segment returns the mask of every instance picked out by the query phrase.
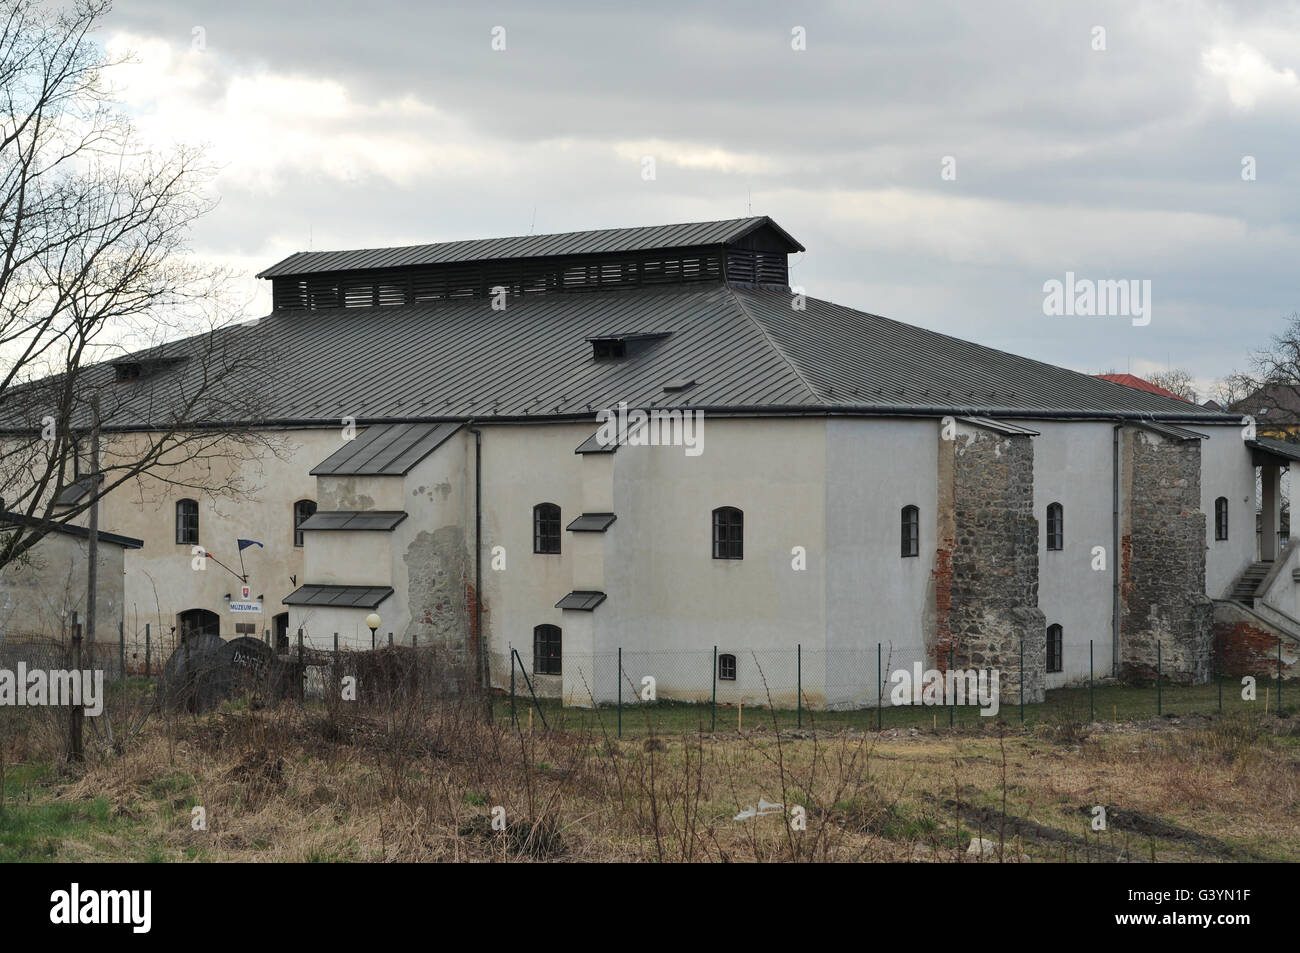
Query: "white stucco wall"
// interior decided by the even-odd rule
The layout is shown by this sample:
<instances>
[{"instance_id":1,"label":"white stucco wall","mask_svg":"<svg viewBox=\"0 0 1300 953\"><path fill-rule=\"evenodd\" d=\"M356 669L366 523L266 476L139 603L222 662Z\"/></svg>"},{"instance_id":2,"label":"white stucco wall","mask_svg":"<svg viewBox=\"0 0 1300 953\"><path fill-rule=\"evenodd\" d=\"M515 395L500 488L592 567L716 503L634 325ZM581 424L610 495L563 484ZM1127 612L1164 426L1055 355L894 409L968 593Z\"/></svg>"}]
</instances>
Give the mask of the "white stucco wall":
<instances>
[{"instance_id":1,"label":"white stucco wall","mask_svg":"<svg viewBox=\"0 0 1300 953\"><path fill-rule=\"evenodd\" d=\"M885 680L890 670L909 669L915 661L927 662L926 645L927 622L934 604L934 577L937 530L938 449L941 425L938 420L893 420L834 418L827 421L826 460L827 613L826 648L823 665L829 704L874 704L878 643L882 643L881 664ZM901 510L910 504L919 508L919 557L901 557Z\"/></svg>"},{"instance_id":2,"label":"white stucco wall","mask_svg":"<svg viewBox=\"0 0 1300 953\"><path fill-rule=\"evenodd\" d=\"M1089 641L1093 642L1093 670L1098 678L1111 675L1113 648L1112 613L1114 568L1113 537L1113 425L1105 422L1022 420L1017 423L1040 434L1034 438L1034 511L1039 530L1039 605L1046 618L1046 625L1061 624L1063 645L1062 672L1047 674L1048 689L1087 679L1089 672ZM1063 505L1064 548L1054 551L1047 550L1047 507L1055 501ZM1094 548L1104 547L1104 569L1094 569Z\"/></svg>"},{"instance_id":3,"label":"white stucco wall","mask_svg":"<svg viewBox=\"0 0 1300 953\"><path fill-rule=\"evenodd\" d=\"M408 514L392 531L324 530L306 532L304 583L327 585L393 586L394 592L378 606L349 609L294 606L290 614L291 632L302 626L306 643L322 648L332 647L336 631L342 648L369 648L373 639L364 619L373 611L382 619L375 643L386 644L391 632L394 643L408 645L436 624L433 615L465 613L465 584L472 579L473 482L472 435L462 431L414 466L406 475L317 477L322 510L387 510ZM459 550L459 571L443 579L450 596L426 607L430 617L414 618L411 606L428 603L426 591L413 593L413 576L420 581L431 551L440 545L453 559Z\"/></svg>"},{"instance_id":4,"label":"white stucco wall","mask_svg":"<svg viewBox=\"0 0 1300 953\"><path fill-rule=\"evenodd\" d=\"M170 646L171 630L179 613L192 608L204 608L221 616L221 635L233 638L235 622L254 622L260 633L271 627L274 615L287 610L280 601L303 581L303 549L293 546L293 504L300 499L316 499L315 479L307 472L344 443L340 429L286 431L279 433L277 451L238 449L245 487L236 497L205 498L201 493L148 476L128 483L108 495L102 503L100 525L104 530L143 539L143 548L132 553L124 580L124 611L127 631L143 643L144 624L151 623L155 660ZM175 542L175 501L186 497L198 500L200 516L200 544L235 573L208 559L202 572L193 569L191 547ZM261 615L234 615L228 611L227 593L238 599L240 560L236 542L239 537L261 542L264 548L250 547L243 554L252 597L263 596ZM217 482L226 479L221 471L232 462L215 454L211 462L194 461L171 475L201 482L210 466Z\"/></svg>"},{"instance_id":5,"label":"white stucco wall","mask_svg":"<svg viewBox=\"0 0 1300 953\"><path fill-rule=\"evenodd\" d=\"M1201 506L1206 518L1206 593L1212 598L1220 598L1226 595L1241 572L1254 560L1256 551L1255 514L1256 510L1255 473L1250 451L1244 444L1240 426L1198 426L1189 429L1209 435L1201 444ZM1215 540L1215 500L1221 496L1227 497L1229 508L1229 539L1222 541Z\"/></svg>"},{"instance_id":6,"label":"white stucco wall","mask_svg":"<svg viewBox=\"0 0 1300 953\"><path fill-rule=\"evenodd\" d=\"M601 578L575 573L577 547L583 542L601 546L607 535L591 540L578 540L573 533L562 531L560 554L533 554L533 506L546 502L560 506L562 528L583 512L583 458L573 452L596 429L592 424L541 426L486 426L482 428L483 574L485 617L493 684L504 688L509 682L511 648L516 649L531 678L534 626L551 623L564 629L562 649L579 648L578 632L568 633L564 612L553 605L576 587L602 589ZM561 677L537 676L533 687L547 697L561 694ZM468 527L473 528L473 442L466 449L471 484L466 503ZM493 549L501 547L497 566L503 558L504 568L493 568ZM610 533L626 530L622 514ZM609 602L596 611L607 612Z\"/></svg>"}]
</instances>

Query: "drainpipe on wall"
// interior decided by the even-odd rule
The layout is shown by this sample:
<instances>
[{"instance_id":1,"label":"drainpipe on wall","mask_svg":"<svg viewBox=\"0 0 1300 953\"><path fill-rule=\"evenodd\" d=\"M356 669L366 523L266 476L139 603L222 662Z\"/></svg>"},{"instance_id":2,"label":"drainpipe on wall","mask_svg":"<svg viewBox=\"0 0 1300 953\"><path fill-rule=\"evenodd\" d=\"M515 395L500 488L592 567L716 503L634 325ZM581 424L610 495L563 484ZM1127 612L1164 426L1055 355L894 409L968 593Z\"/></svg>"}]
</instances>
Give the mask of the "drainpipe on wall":
<instances>
[{"instance_id":1,"label":"drainpipe on wall","mask_svg":"<svg viewBox=\"0 0 1300 953\"><path fill-rule=\"evenodd\" d=\"M1112 519L1112 570L1113 580L1112 603L1112 675L1117 678L1119 674L1120 642L1120 580L1121 564L1120 541L1120 435L1123 424L1118 422L1113 426L1113 476L1112 499L1113 506Z\"/></svg>"},{"instance_id":2,"label":"drainpipe on wall","mask_svg":"<svg viewBox=\"0 0 1300 953\"><path fill-rule=\"evenodd\" d=\"M491 724L493 720L492 701L490 689L490 669L487 645L482 630L482 545L481 536L482 514L481 498L482 494L481 475L481 432L475 425L475 419L471 418L467 425L467 430L474 435L475 443L475 591L474 632L479 644L476 661L479 686L483 694L485 723Z\"/></svg>"}]
</instances>

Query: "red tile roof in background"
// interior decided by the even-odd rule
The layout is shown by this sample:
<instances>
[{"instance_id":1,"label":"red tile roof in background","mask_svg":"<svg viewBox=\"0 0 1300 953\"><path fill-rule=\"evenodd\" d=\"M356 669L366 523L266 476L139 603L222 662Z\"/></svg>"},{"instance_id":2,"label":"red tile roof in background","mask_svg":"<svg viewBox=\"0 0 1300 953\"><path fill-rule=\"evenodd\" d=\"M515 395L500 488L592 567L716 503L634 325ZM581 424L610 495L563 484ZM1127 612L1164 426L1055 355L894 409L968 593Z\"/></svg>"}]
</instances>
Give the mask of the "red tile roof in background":
<instances>
[{"instance_id":1,"label":"red tile roof in background","mask_svg":"<svg viewBox=\"0 0 1300 953\"><path fill-rule=\"evenodd\" d=\"M1094 377L1132 388L1188 402L1184 398L1150 382L1131 374L1098 374Z\"/></svg>"}]
</instances>

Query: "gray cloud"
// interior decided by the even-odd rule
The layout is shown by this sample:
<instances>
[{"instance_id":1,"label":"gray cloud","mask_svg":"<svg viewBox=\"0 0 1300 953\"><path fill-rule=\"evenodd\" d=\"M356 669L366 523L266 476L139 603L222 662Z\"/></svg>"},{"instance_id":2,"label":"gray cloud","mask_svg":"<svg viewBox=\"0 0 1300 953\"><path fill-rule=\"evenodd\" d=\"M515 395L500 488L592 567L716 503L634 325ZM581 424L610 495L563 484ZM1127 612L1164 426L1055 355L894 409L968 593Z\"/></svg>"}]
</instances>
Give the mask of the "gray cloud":
<instances>
[{"instance_id":1,"label":"gray cloud","mask_svg":"<svg viewBox=\"0 0 1300 953\"><path fill-rule=\"evenodd\" d=\"M811 294L1087 371L1172 360L1206 381L1232 370L1299 305L1293 273L1298 241L1300 115L1300 7L1293 3L1213 4L1102 3L1061 9L1039 3L718 3L594 4L202 3L120 0L104 32L169 43L182 57L201 26L207 46L186 101L190 116L212 111L214 139L236 134L227 95L237 81L268 77L341 87L349 109L317 120L278 114L236 149L277 153L259 173L222 176L220 206L195 235L198 250L260 266L301 247L344 247L739 216L748 210L772 215L809 247L794 272ZM1070 270L1089 277L1152 279L1155 301L1152 325L1136 329L1119 320L1044 318L1041 284ZM398 170L365 150L367 139L390 144ZM640 180L642 151L656 155L658 178ZM791 50L791 28L807 28L808 50ZM940 180L941 158L956 157L957 180ZM507 51L492 52L490 30L506 27ZM1241 159L1257 160L1258 180L1241 181ZM1095 25L1106 29L1106 51L1090 47Z\"/></svg>"}]
</instances>

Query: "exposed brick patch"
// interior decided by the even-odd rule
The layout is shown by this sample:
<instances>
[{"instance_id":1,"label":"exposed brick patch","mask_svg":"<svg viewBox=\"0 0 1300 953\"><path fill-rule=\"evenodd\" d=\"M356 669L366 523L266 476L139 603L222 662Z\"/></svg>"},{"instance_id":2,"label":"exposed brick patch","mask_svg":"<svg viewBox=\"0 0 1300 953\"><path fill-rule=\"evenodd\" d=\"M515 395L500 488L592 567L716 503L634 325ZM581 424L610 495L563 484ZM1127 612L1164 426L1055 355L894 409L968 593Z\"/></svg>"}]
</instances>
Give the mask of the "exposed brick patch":
<instances>
[{"instance_id":1,"label":"exposed brick patch","mask_svg":"<svg viewBox=\"0 0 1300 953\"><path fill-rule=\"evenodd\" d=\"M1247 675L1262 679L1276 679L1278 672L1279 634L1243 610L1229 604L1219 603L1215 606L1214 640L1219 656L1219 664L1224 675L1238 678ZM1300 647L1292 640L1282 639L1282 674L1284 679L1300 679Z\"/></svg>"}]
</instances>

